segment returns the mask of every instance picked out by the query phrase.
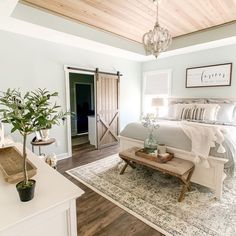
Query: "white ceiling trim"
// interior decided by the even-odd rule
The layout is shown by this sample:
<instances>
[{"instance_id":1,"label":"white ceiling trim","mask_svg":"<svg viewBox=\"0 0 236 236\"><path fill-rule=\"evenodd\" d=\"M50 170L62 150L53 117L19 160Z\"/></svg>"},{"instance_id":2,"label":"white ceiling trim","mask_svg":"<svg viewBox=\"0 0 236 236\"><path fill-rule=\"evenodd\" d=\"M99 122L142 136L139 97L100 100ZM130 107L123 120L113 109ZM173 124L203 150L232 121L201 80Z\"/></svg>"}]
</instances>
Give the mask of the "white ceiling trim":
<instances>
[{"instance_id":1,"label":"white ceiling trim","mask_svg":"<svg viewBox=\"0 0 236 236\"><path fill-rule=\"evenodd\" d=\"M127 59L137 61L141 61L145 60L145 56L125 50L117 48L100 43L69 34L61 32L51 29L37 25L12 18L0 18L0 29L2 30L11 32L31 37L48 41L62 44L86 50L92 51L109 55Z\"/></svg>"},{"instance_id":2,"label":"white ceiling trim","mask_svg":"<svg viewBox=\"0 0 236 236\"><path fill-rule=\"evenodd\" d=\"M3 17L10 17L16 6L19 0L1 0L0 5L0 16Z\"/></svg>"},{"instance_id":3,"label":"white ceiling trim","mask_svg":"<svg viewBox=\"0 0 236 236\"><path fill-rule=\"evenodd\" d=\"M205 43L203 43L186 47L172 50L162 53L158 58L160 58L160 59L174 56L191 53L199 51L207 50L215 48L227 46L236 44L236 36L234 36L232 37L226 38L213 41ZM149 57L148 61L150 61L150 59ZM153 57L151 60L154 60Z\"/></svg>"}]
</instances>

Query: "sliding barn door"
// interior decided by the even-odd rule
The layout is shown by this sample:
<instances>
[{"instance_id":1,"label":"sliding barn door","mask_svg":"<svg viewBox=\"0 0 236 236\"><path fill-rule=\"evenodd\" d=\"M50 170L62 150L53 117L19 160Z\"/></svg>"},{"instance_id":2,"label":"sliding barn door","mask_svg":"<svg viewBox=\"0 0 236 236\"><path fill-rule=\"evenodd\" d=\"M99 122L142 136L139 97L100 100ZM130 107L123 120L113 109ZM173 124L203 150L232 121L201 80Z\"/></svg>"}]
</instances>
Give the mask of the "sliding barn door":
<instances>
[{"instance_id":1,"label":"sliding barn door","mask_svg":"<svg viewBox=\"0 0 236 236\"><path fill-rule=\"evenodd\" d=\"M96 95L97 113L97 148L101 148L119 143L118 135L119 133L119 75L112 75L100 73L97 73Z\"/></svg>"}]
</instances>

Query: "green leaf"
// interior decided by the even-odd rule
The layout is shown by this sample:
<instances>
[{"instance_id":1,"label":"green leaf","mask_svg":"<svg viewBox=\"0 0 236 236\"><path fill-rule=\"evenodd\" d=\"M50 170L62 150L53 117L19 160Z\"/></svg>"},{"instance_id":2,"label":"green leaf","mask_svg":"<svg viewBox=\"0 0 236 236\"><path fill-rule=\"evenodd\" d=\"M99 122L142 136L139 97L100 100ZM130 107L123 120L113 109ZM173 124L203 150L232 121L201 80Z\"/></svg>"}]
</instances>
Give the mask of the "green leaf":
<instances>
[{"instance_id":1,"label":"green leaf","mask_svg":"<svg viewBox=\"0 0 236 236\"><path fill-rule=\"evenodd\" d=\"M11 133L15 132L17 129L17 127L13 127L11 130Z\"/></svg>"}]
</instances>

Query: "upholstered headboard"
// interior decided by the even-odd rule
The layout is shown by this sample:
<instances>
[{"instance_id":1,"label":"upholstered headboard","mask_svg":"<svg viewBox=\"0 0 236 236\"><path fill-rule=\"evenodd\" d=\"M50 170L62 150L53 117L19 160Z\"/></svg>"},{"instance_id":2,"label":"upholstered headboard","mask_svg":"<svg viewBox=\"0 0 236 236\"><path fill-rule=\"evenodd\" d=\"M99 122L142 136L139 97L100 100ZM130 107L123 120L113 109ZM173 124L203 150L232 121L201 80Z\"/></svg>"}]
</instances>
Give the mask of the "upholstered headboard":
<instances>
[{"instance_id":1,"label":"upholstered headboard","mask_svg":"<svg viewBox=\"0 0 236 236\"><path fill-rule=\"evenodd\" d=\"M196 103L201 104L208 103L212 103L223 104L221 103L230 104L236 104L236 98L168 98L168 103L170 104L187 103L185 104Z\"/></svg>"}]
</instances>

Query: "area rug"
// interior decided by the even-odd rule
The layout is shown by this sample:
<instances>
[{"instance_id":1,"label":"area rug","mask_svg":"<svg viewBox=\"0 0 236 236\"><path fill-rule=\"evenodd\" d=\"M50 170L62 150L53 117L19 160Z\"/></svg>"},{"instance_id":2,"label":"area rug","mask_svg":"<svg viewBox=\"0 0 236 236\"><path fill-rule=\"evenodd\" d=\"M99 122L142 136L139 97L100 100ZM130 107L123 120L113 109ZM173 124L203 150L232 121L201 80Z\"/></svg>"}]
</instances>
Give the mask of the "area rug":
<instances>
[{"instance_id":1,"label":"area rug","mask_svg":"<svg viewBox=\"0 0 236 236\"><path fill-rule=\"evenodd\" d=\"M117 155L113 155L95 162L69 170L67 173L84 184L114 203L165 235L203 236L207 235L222 236L236 236L236 179L225 180L223 196L221 200L215 200L214 195L207 188L194 184L192 186L192 190L186 194L184 201L180 203L177 201L180 190L180 183L178 179L164 175L158 172L144 167L138 166L134 169L128 167L122 176L119 173L124 164Z\"/></svg>"}]
</instances>

